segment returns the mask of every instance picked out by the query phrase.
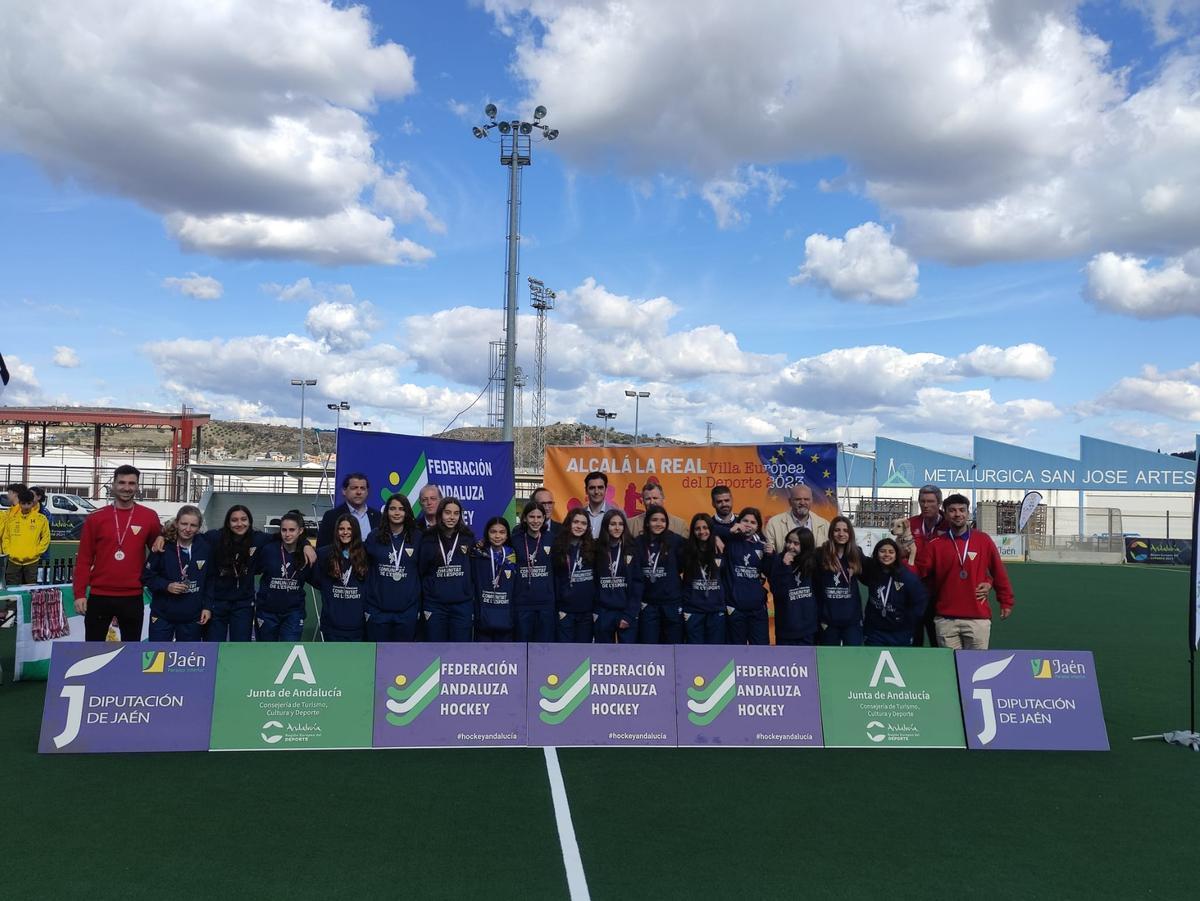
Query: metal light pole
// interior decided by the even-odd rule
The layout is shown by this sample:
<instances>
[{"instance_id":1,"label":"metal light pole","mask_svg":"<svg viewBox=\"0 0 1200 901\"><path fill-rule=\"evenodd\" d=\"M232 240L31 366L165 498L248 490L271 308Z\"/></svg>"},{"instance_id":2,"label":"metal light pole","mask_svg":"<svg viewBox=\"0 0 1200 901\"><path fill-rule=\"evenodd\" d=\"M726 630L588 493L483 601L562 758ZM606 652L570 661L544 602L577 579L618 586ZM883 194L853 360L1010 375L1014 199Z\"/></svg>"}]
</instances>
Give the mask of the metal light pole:
<instances>
[{"instance_id":1,"label":"metal light pole","mask_svg":"<svg viewBox=\"0 0 1200 901\"><path fill-rule=\"evenodd\" d=\"M340 413L350 409L350 404L346 401L340 401L340 402L327 404L327 409L334 411L336 415L335 438L334 455L337 455L337 450L338 432L340 429Z\"/></svg>"},{"instance_id":2,"label":"metal light pole","mask_svg":"<svg viewBox=\"0 0 1200 901\"><path fill-rule=\"evenodd\" d=\"M617 412L610 412L603 408L598 408L596 412L596 417L604 422L604 430L602 434L603 446L608 446L609 440L609 431L610 429L609 422L617 416Z\"/></svg>"},{"instance_id":3,"label":"metal light pole","mask_svg":"<svg viewBox=\"0 0 1200 901\"><path fill-rule=\"evenodd\" d=\"M368 420L362 420L360 421L354 421L353 424L358 427L360 431L364 430L366 426L372 425L372 421Z\"/></svg>"},{"instance_id":4,"label":"metal light pole","mask_svg":"<svg viewBox=\"0 0 1200 901\"><path fill-rule=\"evenodd\" d=\"M650 392L646 391L638 391L631 389L625 389L625 396L635 398L635 429L634 446L638 446L639 442L639 423L640 399L650 397Z\"/></svg>"},{"instance_id":5,"label":"metal light pole","mask_svg":"<svg viewBox=\"0 0 1200 901\"><path fill-rule=\"evenodd\" d=\"M483 139L495 128L500 133L500 164L509 167L507 257L505 300L505 367L502 441L512 441L516 368L517 294L518 256L521 168L531 165L532 132L537 129L544 140L555 140L559 132L540 123L546 115L546 108L540 105L535 109L532 123L516 119L509 121L496 121L497 107L489 102L484 111L489 123L473 127L472 132L476 138Z\"/></svg>"},{"instance_id":6,"label":"metal light pole","mask_svg":"<svg viewBox=\"0 0 1200 901\"><path fill-rule=\"evenodd\" d=\"M300 427L299 458L298 462L301 467L304 465L304 433L305 411L305 393L306 387L312 387L317 385L317 379L312 379L294 378L290 380L290 385L300 387L301 391L301 410Z\"/></svg>"}]
</instances>

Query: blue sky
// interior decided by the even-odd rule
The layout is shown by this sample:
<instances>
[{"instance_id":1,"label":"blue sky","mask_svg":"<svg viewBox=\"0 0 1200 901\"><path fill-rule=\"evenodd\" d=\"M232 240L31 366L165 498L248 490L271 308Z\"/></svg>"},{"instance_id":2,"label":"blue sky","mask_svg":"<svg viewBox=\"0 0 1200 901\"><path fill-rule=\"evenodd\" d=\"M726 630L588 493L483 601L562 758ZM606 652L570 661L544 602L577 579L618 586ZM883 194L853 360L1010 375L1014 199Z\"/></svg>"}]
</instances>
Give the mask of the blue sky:
<instances>
[{"instance_id":1,"label":"blue sky","mask_svg":"<svg viewBox=\"0 0 1200 901\"><path fill-rule=\"evenodd\" d=\"M229 5L51 2L0 12L0 161L3 352L15 376L2 402L101 404L172 409L184 402L220 417L295 422L300 402L290 376L318 378L309 414L338 399L380 428L406 432L441 429L486 382L487 341L501 337L506 180L494 144L470 137L487 101L524 119L542 101L560 140L536 145L523 181L520 361L532 379L533 332L524 278L537 275L560 294L550 325L549 418L591 420L597 405L618 411L617 427L633 429L626 386L653 392L641 408L642 430L701 440L709 420L719 441L771 441L788 432L870 446L877 434L963 454L973 433L1073 456L1081 433L1163 450L1191 449L1200 418L1200 48L1197 0L1073 4L1069 2L858 3L584 2L381 3L363 7L294 0ZM483 400L458 422L485 423Z\"/></svg>"}]
</instances>

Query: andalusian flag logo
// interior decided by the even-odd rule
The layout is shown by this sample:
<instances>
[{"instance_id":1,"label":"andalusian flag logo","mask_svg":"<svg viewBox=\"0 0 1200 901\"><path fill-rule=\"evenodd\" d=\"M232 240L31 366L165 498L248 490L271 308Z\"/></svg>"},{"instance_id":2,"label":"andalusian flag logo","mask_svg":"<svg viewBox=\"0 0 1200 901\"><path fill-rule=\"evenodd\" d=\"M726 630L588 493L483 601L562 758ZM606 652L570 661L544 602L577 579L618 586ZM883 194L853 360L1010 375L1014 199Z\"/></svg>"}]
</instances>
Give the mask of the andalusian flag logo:
<instances>
[{"instance_id":1,"label":"andalusian flag logo","mask_svg":"<svg viewBox=\"0 0 1200 901\"><path fill-rule=\"evenodd\" d=\"M440 669L441 662L439 656L409 685L406 675L400 674L395 677L395 686L388 686L387 693L389 697L386 703L388 724L399 726L407 726L417 718L431 702L441 694Z\"/></svg>"},{"instance_id":2,"label":"andalusian flag logo","mask_svg":"<svg viewBox=\"0 0 1200 901\"><path fill-rule=\"evenodd\" d=\"M392 496L401 495L405 496L413 507L417 509L419 492L428 484L428 472L426 454L422 452L408 475L401 481L400 473L395 471L389 473L389 481L392 486L398 486L395 490L383 489L381 493L383 495L382 500L386 503Z\"/></svg>"},{"instance_id":3,"label":"andalusian flag logo","mask_svg":"<svg viewBox=\"0 0 1200 901\"><path fill-rule=\"evenodd\" d=\"M142 653L142 673L162 674L165 670L165 652L161 651L148 651Z\"/></svg>"},{"instance_id":4,"label":"andalusian flag logo","mask_svg":"<svg viewBox=\"0 0 1200 901\"><path fill-rule=\"evenodd\" d=\"M555 673L548 676L545 684L540 689L541 698L539 702L541 721L549 725L558 725L565 721L591 693L590 670L590 656L569 676L561 682Z\"/></svg>"},{"instance_id":5,"label":"andalusian flag logo","mask_svg":"<svg viewBox=\"0 0 1200 901\"><path fill-rule=\"evenodd\" d=\"M689 710L688 719L694 726L707 726L720 715L736 694L735 663L732 658L706 688L703 676L697 675L693 681L693 687L687 689Z\"/></svg>"}]
</instances>

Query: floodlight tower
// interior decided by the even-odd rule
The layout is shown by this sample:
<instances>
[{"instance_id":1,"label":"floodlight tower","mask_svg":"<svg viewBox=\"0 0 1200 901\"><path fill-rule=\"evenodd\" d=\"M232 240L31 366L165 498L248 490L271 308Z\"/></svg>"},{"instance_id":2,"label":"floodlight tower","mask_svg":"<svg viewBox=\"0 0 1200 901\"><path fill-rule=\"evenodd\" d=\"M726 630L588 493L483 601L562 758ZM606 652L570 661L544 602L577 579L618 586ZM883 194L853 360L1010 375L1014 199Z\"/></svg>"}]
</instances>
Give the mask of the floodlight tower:
<instances>
[{"instance_id":1,"label":"floodlight tower","mask_svg":"<svg viewBox=\"0 0 1200 901\"><path fill-rule=\"evenodd\" d=\"M536 465L541 465L544 459L546 415L545 378L546 350L547 313L555 308L556 294L553 290L547 289L541 280L531 277L528 279L531 298L531 305L537 312L537 321L535 355L535 387L533 417L533 458Z\"/></svg>"},{"instance_id":2,"label":"floodlight tower","mask_svg":"<svg viewBox=\"0 0 1200 901\"><path fill-rule=\"evenodd\" d=\"M500 133L500 164L509 168L507 259L505 302L505 371L503 405L503 440L512 442L515 387L517 321L516 319L521 168L532 164L531 148L533 131L538 131L541 140L553 141L558 137L558 130L549 128L540 121L548 114L546 108L540 105L535 108L532 123L517 119L496 121L497 107L489 102L484 111L488 121L485 125L473 127L472 132L477 139L484 139L494 129Z\"/></svg>"}]
</instances>

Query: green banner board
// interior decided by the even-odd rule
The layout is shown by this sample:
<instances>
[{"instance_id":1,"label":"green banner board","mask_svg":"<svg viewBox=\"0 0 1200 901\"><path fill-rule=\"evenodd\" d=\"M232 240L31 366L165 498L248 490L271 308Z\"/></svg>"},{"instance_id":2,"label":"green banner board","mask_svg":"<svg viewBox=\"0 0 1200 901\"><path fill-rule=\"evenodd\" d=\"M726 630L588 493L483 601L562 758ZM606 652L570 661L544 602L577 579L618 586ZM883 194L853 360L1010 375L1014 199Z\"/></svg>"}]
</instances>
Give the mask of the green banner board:
<instances>
[{"instance_id":1,"label":"green banner board","mask_svg":"<svg viewBox=\"0 0 1200 901\"><path fill-rule=\"evenodd\" d=\"M312 643L304 644L232 643L222 645L218 659L211 739L211 750L286 750L371 747L375 657L376 645L363 643Z\"/></svg>"},{"instance_id":2,"label":"green banner board","mask_svg":"<svg viewBox=\"0 0 1200 901\"><path fill-rule=\"evenodd\" d=\"M881 748L916 747L964 748L965 743L953 651L946 649L863 647L831 648L818 648L818 666L825 747Z\"/></svg>"}]
</instances>

